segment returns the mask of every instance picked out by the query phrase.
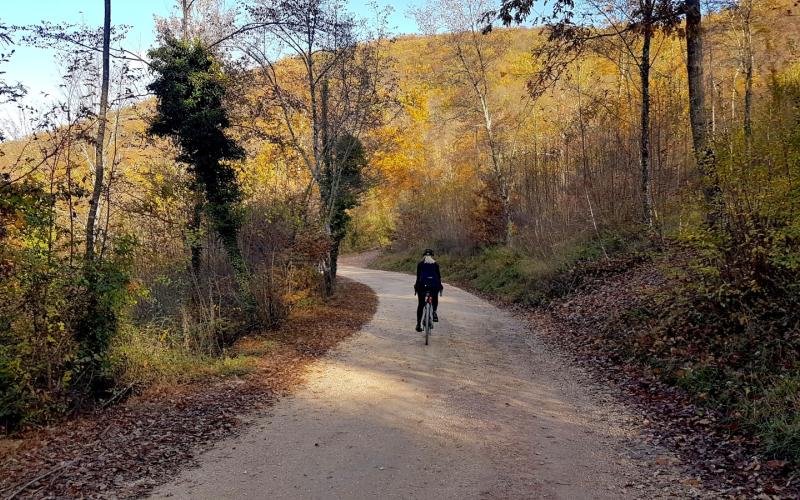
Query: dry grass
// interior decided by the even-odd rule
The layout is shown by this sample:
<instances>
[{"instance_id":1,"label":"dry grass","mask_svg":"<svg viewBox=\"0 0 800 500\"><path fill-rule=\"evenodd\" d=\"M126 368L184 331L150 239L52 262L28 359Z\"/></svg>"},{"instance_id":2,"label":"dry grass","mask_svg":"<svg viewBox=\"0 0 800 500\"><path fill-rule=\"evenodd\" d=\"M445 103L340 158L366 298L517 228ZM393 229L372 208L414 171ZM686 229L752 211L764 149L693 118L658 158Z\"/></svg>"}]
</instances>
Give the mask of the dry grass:
<instances>
[{"instance_id":1,"label":"dry grass","mask_svg":"<svg viewBox=\"0 0 800 500\"><path fill-rule=\"evenodd\" d=\"M114 342L112 353L118 383L123 387L133 387L139 390L162 390L179 385L230 377L240 377L264 369L265 365L290 363L297 357L315 357L322 354L338 342L355 331L374 313L376 301L371 291L362 285L341 279L338 294L326 301L316 298L304 302L293 310L289 319L276 330L242 338L232 347L215 356L172 342L168 333L145 329L127 328Z\"/></svg>"}]
</instances>

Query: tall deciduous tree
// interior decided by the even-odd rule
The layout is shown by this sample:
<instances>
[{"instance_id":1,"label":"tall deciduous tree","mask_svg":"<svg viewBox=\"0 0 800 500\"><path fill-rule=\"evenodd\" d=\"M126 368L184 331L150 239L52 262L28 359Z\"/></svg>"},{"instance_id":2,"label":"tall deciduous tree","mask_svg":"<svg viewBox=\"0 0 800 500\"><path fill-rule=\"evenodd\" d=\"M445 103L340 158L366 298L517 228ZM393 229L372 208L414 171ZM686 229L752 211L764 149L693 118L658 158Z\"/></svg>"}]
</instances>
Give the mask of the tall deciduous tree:
<instances>
[{"instance_id":1,"label":"tall deciduous tree","mask_svg":"<svg viewBox=\"0 0 800 500\"><path fill-rule=\"evenodd\" d=\"M754 65L753 30L754 10L753 0L740 0L729 7L729 12L738 25L736 30L739 60L745 75L745 84L743 130L745 138L748 161L752 161L752 112Z\"/></svg>"},{"instance_id":2,"label":"tall deciduous tree","mask_svg":"<svg viewBox=\"0 0 800 500\"><path fill-rule=\"evenodd\" d=\"M710 125L705 96L702 15L700 0L687 0L684 5L685 17L685 30L687 54L686 62L689 94L689 110L694 154L703 185L702 190L706 208L706 219L710 227L717 227L721 214L721 193L716 168L716 161L709 129Z\"/></svg>"},{"instance_id":3,"label":"tall deciduous tree","mask_svg":"<svg viewBox=\"0 0 800 500\"><path fill-rule=\"evenodd\" d=\"M385 36L380 25L377 32L367 33L364 23L344 11L344 4L338 0L256 0L249 7L250 25L259 26L242 45L245 52L259 67L259 82L270 96L281 120L287 142L306 167L312 180L306 192L318 191L321 224L330 239L331 247L323 266L327 291L331 292L335 284L336 260L334 219L340 196L339 166L332 158L337 142L344 136L359 137L379 119L385 97L383 81L386 71ZM289 71L287 65L300 64L300 73Z\"/></svg>"},{"instance_id":4,"label":"tall deciduous tree","mask_svg":"<svg viewBox=\"0 0 800 500\"><path fill-rule=\"evenodd\" d=\"M103 191L104 177L104 153L108 106L108 101L110 74L111 9L111 0L104 0L104 17L102 51L101 91L98 115L98 123L97 138L95 142L95 177L93 189L89 204L89 210L86 227L86 244L85 257L88 262L93 262L95 255L95 229L101 195Z\"/></svg>"},{"instance_id":5,"label":"tall deciduous tree","mask_svg":"<svg viewBox=\"0 0 800 500\"><path fill-rule=\"evenodd\" d=\"M334 146L329 160L325 166L320 188L323 192L323 198L333 200L333 205L330 210L331 241L332 267L332 276L336 276L336 269L341 243L347 233L348 223L352 219L348 211L358 206L361 195L366 191L369 186L367 175L367 162L365 150L360 140L353 135L345 134L339 138ZM331 191L336 191L336 197L332 196Z\"/></svg>"}]
</instances>

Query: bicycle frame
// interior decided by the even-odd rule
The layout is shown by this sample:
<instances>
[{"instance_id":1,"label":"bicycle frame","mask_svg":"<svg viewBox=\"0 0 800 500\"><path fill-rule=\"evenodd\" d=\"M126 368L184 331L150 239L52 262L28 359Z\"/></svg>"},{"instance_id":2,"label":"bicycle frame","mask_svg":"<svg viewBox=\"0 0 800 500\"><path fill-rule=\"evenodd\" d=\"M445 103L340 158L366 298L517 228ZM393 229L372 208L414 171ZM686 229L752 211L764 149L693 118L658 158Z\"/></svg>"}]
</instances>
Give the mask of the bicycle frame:
<instances>
[{"instance_id":1,"label":"bicycle frame","mask_svg":"<svg viewBox=\"0 0 800 500\"><path fill-rule=\"evenodd\" d=\"M433 326L433 298L431 292L427 290L425 298L425 307L423 313L423 323L425 334L425 345L428 345L431 333Z\"/></svg>"}]
</instances>

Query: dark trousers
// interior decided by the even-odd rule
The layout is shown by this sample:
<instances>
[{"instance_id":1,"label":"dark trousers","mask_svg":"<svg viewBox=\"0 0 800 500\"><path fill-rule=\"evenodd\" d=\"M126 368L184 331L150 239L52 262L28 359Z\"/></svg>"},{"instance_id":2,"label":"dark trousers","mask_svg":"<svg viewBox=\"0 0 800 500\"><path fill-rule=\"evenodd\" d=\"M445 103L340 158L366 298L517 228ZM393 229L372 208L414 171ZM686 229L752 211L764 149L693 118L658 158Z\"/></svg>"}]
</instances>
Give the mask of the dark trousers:
<instances>
[{"instance_id":1,"label":"dark trousers","mask_svg":"<svg viewBox=\"0 0 800 500\"><path fill-rule=\"evenodd\" d=\"M423 290L417 293L418 298L417 319L417 324L421 323L422 316L425 305L425 299L426 291ZM438 307L438 291L431 291L432 301L432 306L435 313Z\"/></svg>"}]
</instances>

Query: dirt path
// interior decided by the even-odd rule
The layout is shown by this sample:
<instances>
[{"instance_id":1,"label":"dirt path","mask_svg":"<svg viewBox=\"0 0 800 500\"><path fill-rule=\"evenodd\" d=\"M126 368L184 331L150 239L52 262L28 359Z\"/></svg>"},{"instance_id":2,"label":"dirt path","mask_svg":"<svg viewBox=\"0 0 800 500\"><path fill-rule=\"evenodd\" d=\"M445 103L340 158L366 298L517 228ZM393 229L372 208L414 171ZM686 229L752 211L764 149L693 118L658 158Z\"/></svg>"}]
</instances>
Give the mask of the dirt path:
<instances>
[{"instance_id":1,"label":"dirt path","mask_svg":"<svg viewBox=\"0 0 800 500\"><path fill-rule=\"evenodd\" d=\"M476 498L599 498L686 497L696 493L680 481L669 454L637 439L636 418L594 388L583 373L567 366L510 316L471 294L448 286L440 303L441 319L427 348L413 328L414 301L411 279L407 275L342 266L341 274L371 286L380 299L377 314L364 330L314 367L306 385L253 421L251 427L236 438L224 441L200 457L200 467L188 470L154 493L159 498L417 498L421 499Z\"/></svg>"}]
</instances>

